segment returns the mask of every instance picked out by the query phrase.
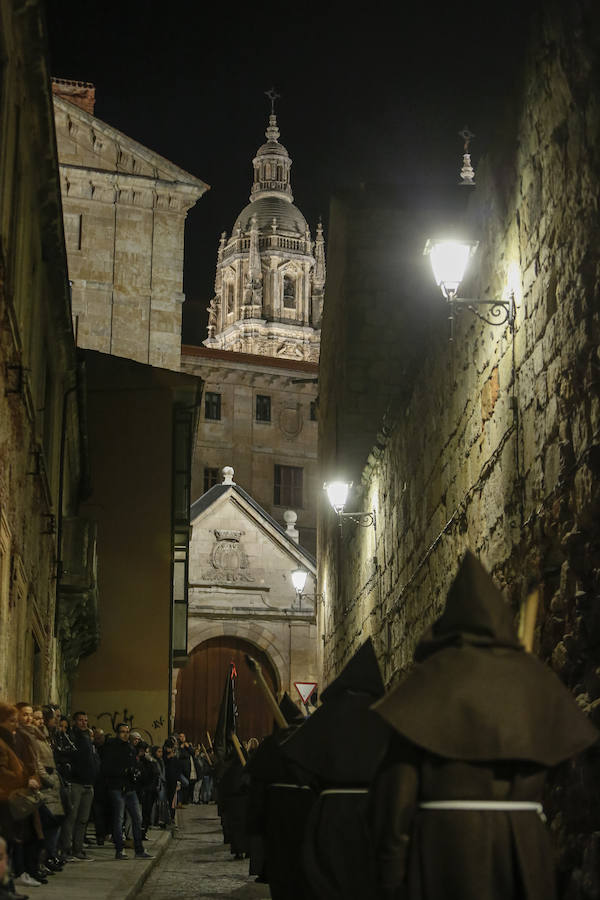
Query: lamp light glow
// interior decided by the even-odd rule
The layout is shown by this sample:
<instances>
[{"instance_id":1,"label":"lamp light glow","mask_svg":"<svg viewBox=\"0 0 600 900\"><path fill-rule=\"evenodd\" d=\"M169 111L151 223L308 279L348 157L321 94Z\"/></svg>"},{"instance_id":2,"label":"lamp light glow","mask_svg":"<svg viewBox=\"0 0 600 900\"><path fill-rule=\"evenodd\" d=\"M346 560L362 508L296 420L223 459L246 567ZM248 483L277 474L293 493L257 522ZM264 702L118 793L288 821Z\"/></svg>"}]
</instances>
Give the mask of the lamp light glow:
<instances>
[{"instance_id":1,"label":"lamp light glow","mask_svg":"<svg viewBox=\"0 0 600 900\"><path fill-rule=\"evenodd\" d=\"M429 255L435 280L440 287L443 294L447 299L456 295L458 288L464 277L469 258L475 251L479 244L464 241L448 240L428 240L424 253Z\"/></svg>"},{"instance_id":2,"label":"lamp light glow","mask_svg":"<svg viewBox=\"0 0 600 900\"><path fill-rule=\"evenodd\" d=\"M324 484L329 501L335 512L339 514L343 509L346 504L349 490L352 484L339 481Z\"/></svg>"},{"instance_id":3,"label":"lamp light glow","mask_svg":"<svg viewBox=\"0 0 600 900\"><path fill-rule=\"evenodd\" d=\"M297 594L302 594L305 586L308 573L305 569L298 568L292 571L291 575L291 579Z\"/></svg>"}]
</instances>

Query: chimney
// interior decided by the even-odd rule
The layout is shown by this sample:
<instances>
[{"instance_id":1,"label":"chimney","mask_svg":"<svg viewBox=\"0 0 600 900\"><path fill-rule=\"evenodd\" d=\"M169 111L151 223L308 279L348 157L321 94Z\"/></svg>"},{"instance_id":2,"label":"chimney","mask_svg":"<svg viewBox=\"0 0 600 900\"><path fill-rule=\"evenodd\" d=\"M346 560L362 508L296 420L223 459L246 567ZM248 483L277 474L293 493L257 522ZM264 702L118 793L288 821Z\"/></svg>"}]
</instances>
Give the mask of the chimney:
<instances>
[{"instance_id":1,"label":"chimney","mask_svg":"<svg viewBox=\"0 0 600 900\"><path fill-rule=\"evenodd\" d=\"M78 106L91 115L94 115L95 97L95 86L88 82L77 81L57 78L52 78L52 92L71 103Z\"/></svg>"}]
</instances>

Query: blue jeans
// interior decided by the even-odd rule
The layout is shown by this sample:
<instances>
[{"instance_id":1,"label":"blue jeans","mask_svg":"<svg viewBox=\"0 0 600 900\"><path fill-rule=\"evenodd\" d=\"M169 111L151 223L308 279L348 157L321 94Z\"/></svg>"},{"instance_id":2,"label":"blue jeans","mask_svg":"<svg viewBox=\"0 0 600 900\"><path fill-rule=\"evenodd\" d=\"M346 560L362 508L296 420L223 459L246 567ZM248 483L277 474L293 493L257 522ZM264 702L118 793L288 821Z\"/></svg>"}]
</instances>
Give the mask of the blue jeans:
<instances>
[{"instance_id":1,"label":"blue jeans","mask_svg":"<svg viewBox=\"0 0 600 900\"><path fill-rule=\"evenodd\" d=\"M213 779L211 775L206 775L206 774L202 776L202 784L200 798L201 803L205 803L208 804L212 798L213 792Z\"/></svg>"},{"instance_id":2,"label":"blue jeans","mask_svg":"<svg viewBox=\"0 0 600 900\"><path fill-rule=\"evenodd\" d=\"M123 822L125 807L131 818L135 852L140 854L144 851L142 840L141 815L140 807L136 791L130 790L124 792L119 789L109 789L109 795L113 813L113 839L116 852L123 851Z\"/></svg>"}]
</instances>

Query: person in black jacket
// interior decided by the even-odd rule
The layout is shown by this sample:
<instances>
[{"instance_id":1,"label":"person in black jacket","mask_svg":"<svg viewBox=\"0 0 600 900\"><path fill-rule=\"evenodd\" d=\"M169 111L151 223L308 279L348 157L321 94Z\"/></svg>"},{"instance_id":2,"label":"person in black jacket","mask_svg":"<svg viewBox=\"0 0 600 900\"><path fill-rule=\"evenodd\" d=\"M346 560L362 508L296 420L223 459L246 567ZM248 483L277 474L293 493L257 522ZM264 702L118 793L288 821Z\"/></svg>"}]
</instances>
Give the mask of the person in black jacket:
<instances>
[{"instance_id":1,"label":"person in black jacket","mask_svg":"<svg viewBox=\"0 0 600 900\"><path fill-rule=\"evenodd\" d=\"M167 740L164 745L164 760L167 796L169 807L171 823L174 824L177 793L181 786L181 765L176 750L171 742Z\"/></svg>"},{"instance_id":2,"label":"person in black jacket","mask_svg":"<svg viewBox=\"0 0 600 900\"><path fill-rule=\"evenodd\" d=\"M102 772L107 788L113 814L113 839L115 846L115 858L120 860L128 858L123 849L123 836L122 825L126 807L131 818L135 852L135 858L148 859L153 857L144 850L142 842L141 811L135 788L139 777L139 769L136 764L136 753L129 741L129 726L125 723L119 723L116 738L106 743L102 763Z\"/></svg>"},{"instance_id":3,"label":"person in black jacket","mask_svg":"<svg viewBox=\"0 0 600 900\"><path fill-rule=\"evenodd\" d=\"M142 839L147 840L147 831L150 826L152 811L157 798L157 791L159 779L159 771L157 765L148 752L149 746L146 742L140 741L136 748L136 765L139 771L139 777L136 782L136 790L142 813Z\"/></svg>"},{"instance_id":4,"label":"person in black jacket","mask_svg":"<svg viewBox=\"0 0 600 900\"><path fill-rule=\"evenodd\" d=\"M93 859L84 851L84 840L87 823L90 816L94 794L94 785L100 766L98 755L92 741L87 715L83 710L73 713L72 720L73 724L70 737L74 748L70 761L70 793L71 807L61 828L61 848L66 857L81 860L89 860Z\"/></svg>"}]
</instances>

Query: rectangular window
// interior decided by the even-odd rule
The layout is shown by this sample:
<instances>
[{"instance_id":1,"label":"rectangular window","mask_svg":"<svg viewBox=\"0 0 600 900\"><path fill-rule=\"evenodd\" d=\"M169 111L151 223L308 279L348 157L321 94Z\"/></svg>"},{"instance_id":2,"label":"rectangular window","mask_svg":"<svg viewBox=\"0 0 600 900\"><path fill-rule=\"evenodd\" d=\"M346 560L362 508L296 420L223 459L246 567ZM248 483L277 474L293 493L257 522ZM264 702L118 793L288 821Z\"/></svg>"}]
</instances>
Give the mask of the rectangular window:
<instances>
[{"instance_id":1,"label":"rectangular window","mask_svg":"<svg viewBox=\"0 0 600 900\"><path fill-rule=\"evenodd\" d=\"M256 422L271 422L271 397L266 395L256 395Z\"/></svg>"},{"instance_id":2,"label":"rectangular window","mask_svg":"<svg viewBox=\"0 0 600 900\"><path fill-rule=\"evenodd\" d=\"M205 392L205 403L204 408L206 420L221 420L221 394L214 392Z\"/></svg>"},{"instance_id":3,"label":"rectangular window","mask_svg":"<svg viewBox=\"0 0 600 900\"><path fill-rule=\"evenodd\" d=\"M302 508L303 504L303 469L299 467L279 465L275 465L274 470L274 504L294 508Z\"/></svg>"},{"instance_id":4,"label":"rectangular window","mask_svg":"<svg viewBox=\"0 0 600 900\"><path fill-rule=\"evenodd\" d=\"M310 401L310 421L317 421L317 402L316 400L314 401Z\"/></svg>"},{"instance_id":5,"label":"rectangular window","mask_svg":"<svg viewBox=\"0 0 600 900\"><path fill-rule=\"evenodd\" d=\"M204 467L204 491L205 493L214 485L219 483L220 477L219 479L220 473L218 468Z\"/></svg>"}]
</instances>

